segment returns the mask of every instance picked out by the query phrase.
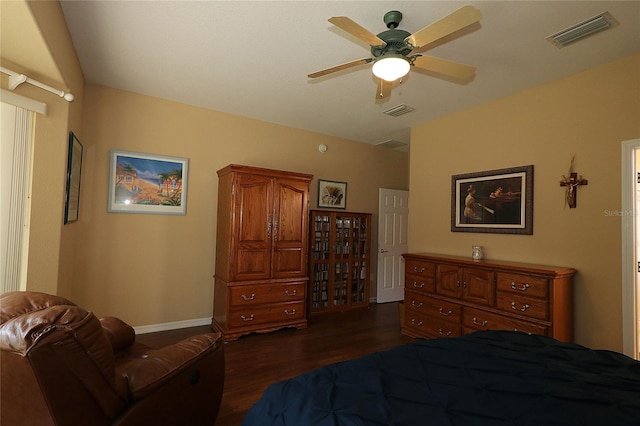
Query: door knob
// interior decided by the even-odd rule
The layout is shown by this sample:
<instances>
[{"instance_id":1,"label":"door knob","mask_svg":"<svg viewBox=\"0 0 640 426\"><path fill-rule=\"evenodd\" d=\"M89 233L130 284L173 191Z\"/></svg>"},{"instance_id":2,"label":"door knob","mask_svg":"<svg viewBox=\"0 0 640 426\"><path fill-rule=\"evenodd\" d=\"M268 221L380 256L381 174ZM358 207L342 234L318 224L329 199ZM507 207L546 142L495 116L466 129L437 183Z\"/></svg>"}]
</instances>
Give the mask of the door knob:
<instances>
[{"instance_id":1,"label":"door knob","mask_svg":"<svg viewBox=\"0 0 640 426\"><path fill-rule=\"evenodd\" d=\"M379 253L387 253L388 251L383 249L379 249Z\"/></svg>"}]
</instances>

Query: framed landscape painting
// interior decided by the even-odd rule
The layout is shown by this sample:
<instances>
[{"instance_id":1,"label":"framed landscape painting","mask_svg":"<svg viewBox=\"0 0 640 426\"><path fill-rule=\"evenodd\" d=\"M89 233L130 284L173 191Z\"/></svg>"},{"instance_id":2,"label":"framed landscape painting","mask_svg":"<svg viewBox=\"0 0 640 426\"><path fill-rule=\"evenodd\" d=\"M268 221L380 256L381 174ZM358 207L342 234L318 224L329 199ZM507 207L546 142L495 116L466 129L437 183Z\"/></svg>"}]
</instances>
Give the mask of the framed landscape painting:
<instances>
[{"instance_id":1,"label":"framed landscape painting","mask_svg":"<svg viewBox=\"0 0 640 426\"><path fill-rule=\"evenodd\" d=\"M186 203L188 168L188 159L123 151L111 150L110 167L108 212L186 215Z\"/></svg>"},{"instance_id":2,"label":"framed landscape painting","mask_svg":"<svg viewBox=\"0 0 640 426\"><path fill-rule=\"evenodd\" d=\"M452 183L451 232L459 232L499 233L506 234L533 234L533 165L456 175L452 176Z\"/></svg>"}]
</instances>

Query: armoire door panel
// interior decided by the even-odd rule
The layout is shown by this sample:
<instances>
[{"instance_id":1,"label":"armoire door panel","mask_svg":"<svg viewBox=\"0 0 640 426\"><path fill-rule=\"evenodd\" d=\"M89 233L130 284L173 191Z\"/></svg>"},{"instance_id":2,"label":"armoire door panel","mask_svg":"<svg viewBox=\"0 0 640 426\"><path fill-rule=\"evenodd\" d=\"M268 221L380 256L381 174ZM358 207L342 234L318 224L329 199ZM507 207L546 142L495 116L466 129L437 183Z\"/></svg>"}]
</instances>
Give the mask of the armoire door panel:
<instances>
[{"instance_id":1,"label":"armoire door panel","mask_svg":"<svg viewBox=\"0 0 640 426\"><path fill-rule=\"evenodd\" d=\"M268 254L262 249L238 248L237 253L237 261L233 263L236 267L235 274L235 280L252 280L265 279L269 278L270 269L269 258Z\"/></svg>"},{"instance_id":2,"label":"armoire door panel","mask_svg":"<svg viewBox=\"0 0 640 426\"><path fill-rule=\"evenodd\" d=\"M238 174L234 187L234 200L236 217L234 223L237 228L234 233L235 241L233 245L235 249L233 266L234 270L233 280L260 279L270 278L270 253L272 246L271 228L272 206L271 196L272 192L272 180L267 177Z\"/></svg>"},{"instance_id":3,"label":"armoire door panel","mask_svg":"<svg viewBox=\"0 0 640 426\"><path fill-rule=\"evenodd\" d=\"M306 275L306 264L303 249L299 247L291 247L289 248L279 248L274 250L273 271L276 278L296 277L302 275Z\"/></svg>"},{"instance_id":4,"label":"armoire door panel","mask_svg":"<svg viewBox=\"0 0 640 426\"><path fill-rule=\"evenodd\" d=\"M308 202L307 191L304 184L294 181L278 180L276 189L277 193L275 210L277 215L275 235L275 241L282 242L294 242L302 244L306 240L307 226L307 216L306 214Z\"/></svg>"}]
</instances>

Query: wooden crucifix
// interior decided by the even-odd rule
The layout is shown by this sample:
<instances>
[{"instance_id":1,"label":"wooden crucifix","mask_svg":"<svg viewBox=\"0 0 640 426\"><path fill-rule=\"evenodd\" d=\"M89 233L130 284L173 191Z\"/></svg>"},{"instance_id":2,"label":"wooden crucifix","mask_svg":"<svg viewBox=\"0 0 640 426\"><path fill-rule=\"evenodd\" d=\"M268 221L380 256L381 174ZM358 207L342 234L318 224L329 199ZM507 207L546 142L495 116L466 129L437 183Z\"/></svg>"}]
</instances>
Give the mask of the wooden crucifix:
<instances>
[{"instance_id":1,"label":"wooden crucifix","mask_svg":"<svg viewBox=\"0 0 640 426\"><path fill-rule=\"evenodd\" d=\"M566 187L565 201L569 206L571 208L575 208L577 204L577 190L579 186L584 185L588 185L588 180L584 179L580 174L579 178L577 173L573 172L574 158L573 156L571 162L569 172L569 176L567 177L563 175L559 185L562 187Z\"/></svg>"}]
</instances>

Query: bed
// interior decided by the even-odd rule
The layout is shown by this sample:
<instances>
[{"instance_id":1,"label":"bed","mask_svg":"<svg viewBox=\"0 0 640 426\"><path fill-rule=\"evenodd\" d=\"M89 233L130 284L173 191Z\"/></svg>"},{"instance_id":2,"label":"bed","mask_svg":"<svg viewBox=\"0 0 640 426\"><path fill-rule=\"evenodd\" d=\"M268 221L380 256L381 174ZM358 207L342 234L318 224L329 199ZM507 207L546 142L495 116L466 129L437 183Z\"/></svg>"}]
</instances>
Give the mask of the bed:
<instances>
[{"instance_id":1,"label":"bed","mask_svg":"<svg viewBox=\"0 0 640 426\"><path fill-rule=\"evenodd\" d=\"M269 386L258 401L251 407L243 421L244 426L286 425L291 426L322 425L428 425L445 426L520 425L524 426L581 425L640 426L640 362L614 352L590 349L576 344L561 342L548 337L509 331L482 331L458 337L419 341L353 360L333 364Z\"/></svg>"}]
</instances>

